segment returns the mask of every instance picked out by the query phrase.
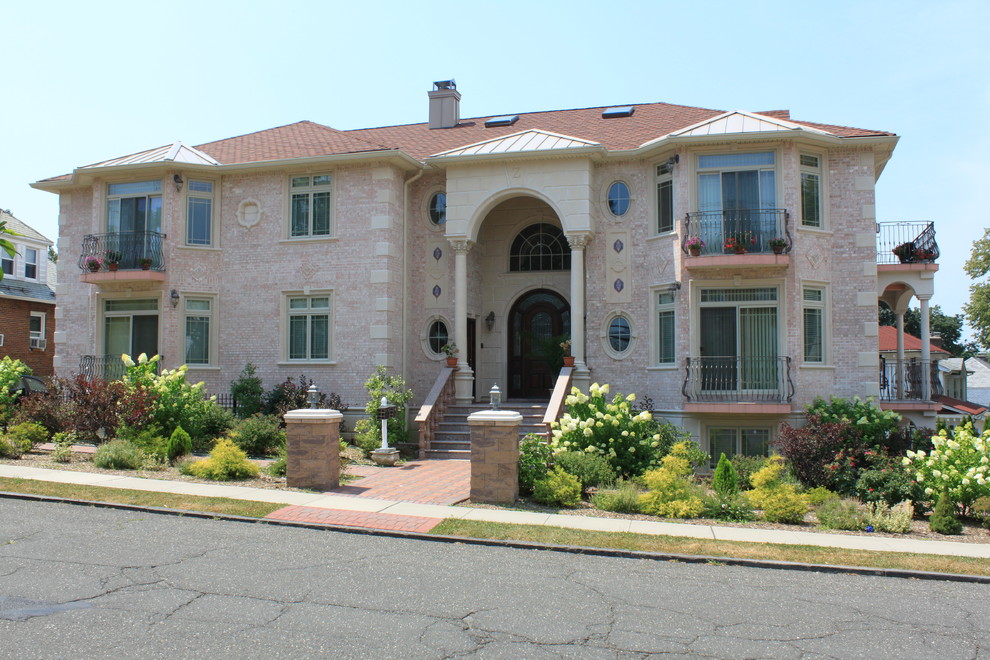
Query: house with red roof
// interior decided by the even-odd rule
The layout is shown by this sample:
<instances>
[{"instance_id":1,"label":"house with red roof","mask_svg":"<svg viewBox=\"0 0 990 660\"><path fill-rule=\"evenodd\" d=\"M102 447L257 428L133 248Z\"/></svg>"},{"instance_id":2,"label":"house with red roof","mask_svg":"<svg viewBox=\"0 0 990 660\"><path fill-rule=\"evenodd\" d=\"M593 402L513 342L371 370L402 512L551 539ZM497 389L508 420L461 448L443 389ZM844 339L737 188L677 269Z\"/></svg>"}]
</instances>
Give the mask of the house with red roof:
<instances>
[{"instance_id":1,"label":"house with red roof","mask_svg":"<svg viewBox=\"0 0 990 660\"><path fill-rule=\"evenodd\" d=\"M877 223L874 188L898 141L896 134L792 118L788 111L731 111L658 103L463 117L455 81L437 81L424 100L423 123L342 131L309 120L194 146L177 143L100 161L32 185L61 196L61 245L72 246L75 274L60 283L59 302L69 333L56 333L56 370L110 375L120 370L120 353L160 353L169 368L182 364L215 391L223 391L249 361L268 386L301 372L353 404L366 399L363 383L379 364L402 374L415 392L422 456L463 456L468 447L449 419L485 402L494 385L538 424L554 415L567 388L601 382L651 401L655 413L682 425L712 453L764 453L782 421L798 421L806 404L823 395L880 397L885 387L895 408L912 396L933 406L931 380L923 368L919 388L891 390L879 361L876 305L879 297L901 312L913 295L928 305L938 253L932 223ZM456 344L456 366L446 367L444 347Z\"/></svg>"}]
</instances>

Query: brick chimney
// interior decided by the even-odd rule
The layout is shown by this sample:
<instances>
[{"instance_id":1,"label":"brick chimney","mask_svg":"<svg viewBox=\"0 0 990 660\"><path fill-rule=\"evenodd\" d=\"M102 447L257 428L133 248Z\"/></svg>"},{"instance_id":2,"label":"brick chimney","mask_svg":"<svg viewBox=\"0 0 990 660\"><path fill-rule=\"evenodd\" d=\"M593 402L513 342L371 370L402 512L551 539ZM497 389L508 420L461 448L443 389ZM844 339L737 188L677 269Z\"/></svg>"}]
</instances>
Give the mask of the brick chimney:
<instances>
[{"instance_id":1,"label":"brick chimney","mask_svg":"<svg viewBox=\"0 0 990 660\"><path fill-rule=\"evenodd\" d=\"M428 92L429 99L429 129L453 128L459 124L459 103L461 96L457 91L455 81L452 79L433 82L434 89Z\"/></svg>"},{"instance_id":2,"label":"brick chimney","mask_svg":"<svg viewBox=\"0 0 990 660\"><path fill-rule=\"evenodd\" d=\"M942 338L940 333L930 333L930 344L935 347L944 349L942 342Z\"/></svg>"}]
</instances>

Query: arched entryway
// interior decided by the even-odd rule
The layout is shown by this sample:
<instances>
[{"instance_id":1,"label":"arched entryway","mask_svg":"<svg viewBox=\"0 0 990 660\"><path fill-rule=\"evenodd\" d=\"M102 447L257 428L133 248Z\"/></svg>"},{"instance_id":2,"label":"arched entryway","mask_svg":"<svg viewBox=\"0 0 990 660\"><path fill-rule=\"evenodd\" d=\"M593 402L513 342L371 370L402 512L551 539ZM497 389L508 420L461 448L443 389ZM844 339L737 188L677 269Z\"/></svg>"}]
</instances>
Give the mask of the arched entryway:
<instances>
[{"instance_id":1,"label":"arched entryway","mask_svg":"<svg viewBox=\"0 0 990 660\"><path fill-rule=\"evenodd\" d=\"M508 396L512 398L537 399L548 399L561 365L563 352L559 345L563 338L570 336L570 306L564 298L555 292L547 289L535 289L522 295L511 308L508 319Z\"/></svg>"}]
</instances>

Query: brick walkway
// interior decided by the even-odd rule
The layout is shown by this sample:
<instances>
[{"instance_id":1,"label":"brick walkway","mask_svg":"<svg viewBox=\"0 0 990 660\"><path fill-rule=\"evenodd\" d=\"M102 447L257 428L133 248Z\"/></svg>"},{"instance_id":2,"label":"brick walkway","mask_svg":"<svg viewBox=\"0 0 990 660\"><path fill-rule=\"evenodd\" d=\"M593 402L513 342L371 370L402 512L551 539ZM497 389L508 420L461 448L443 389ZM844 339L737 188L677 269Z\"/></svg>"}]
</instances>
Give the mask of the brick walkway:
<instances>
[{"instance_id":1,"label":"brick walkway","mask_svg":"<svg viewBox=\"0 0 990 660\"><path fill-rule=\"evenodd\" d=\"M352 474L368 475L332 490L331 494L397 501L450 506L470 497L470 460L424 460L408 462L400 467L384 468L365 466L351 466L346 469Z\"/></svg>"},{"instance_id":2,"label":"brick walkway","mask_svg":"<svg viewBox=\"0 0 990 660\"><path fill-rule=\"evenodd\" d=\"M438 518L413 516L368 512L349 511L301 506L287 506L266 516L269 519L297 522L302 522L388 530L392 530L427 533L443 519Z\"/></svg>"}]
</instances>

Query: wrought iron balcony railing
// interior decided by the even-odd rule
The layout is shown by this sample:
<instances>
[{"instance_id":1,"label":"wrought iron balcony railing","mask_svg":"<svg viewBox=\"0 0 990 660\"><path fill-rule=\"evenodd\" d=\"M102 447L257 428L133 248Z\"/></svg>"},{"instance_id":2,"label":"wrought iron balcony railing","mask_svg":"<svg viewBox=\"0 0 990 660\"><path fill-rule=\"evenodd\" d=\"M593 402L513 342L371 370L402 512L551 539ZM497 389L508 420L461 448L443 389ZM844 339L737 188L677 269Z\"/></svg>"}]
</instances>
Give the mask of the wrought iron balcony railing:
<instances>
[{"instance_id":1,"label":"wrought iron balcony railing","mask_svg":"<svg viewBox=\"0 0 990 660\"><path fill-rule=\"evenodd\" d=\"M940 379L937 361L924 361L917 359L906 359L901 361L880 356L880 399L886 401L933 401L938 397L944 395L943 387ZM925 385L923 379L927 364L929 397L924 395Z\"/></svg>"},{"instance_id":2,"label":"wrought iron balcony railing","mask_svg":"<svg viewBox=\"0 0 990 660\"><path fill-rule=\"evenodd\" d=\"M126 371L121 354L115 355L84 355L80 357L79 369L79 373L90 378L100 378L108 381L121 379ZM161 360L155 363L156 371L161 371Z\"/></svg>"},{"instance_id":3,"label":"wrought iron balcony railing","mask_svg":"<svg viewBox=\"0 0 990 660\"><path fill-rule=\"evenodd\" d=\"M877 265L921 263L934 263L938 258L940 253L936 240L933 222L893 222L876 224L877 239Z\"/></svg>"},{"instance_id":4,"label":"wrought iron balcony railing","mask_svg":"<svg viewBox=\"0 0 990 660\"><path fill-rule=\"evenodd\" d=\"M89 272L101 272L117 270L131 270L140 269L144 270L165 271L165 265L163 248L166 235L158 232L115 232L113 233L86 235L83 240L82 250L78 265L81 270Z\"/></svg>"},{"instance_id":5,"label":"wrought iron balcony railing","mask_svg":"<svg viewBox=\"0 0 990 660\"><path fill-rule=\"evenodd\" d=\"M768 357L686 357L686 373L682 392L690 403L735 403L739 402L784 403L790 402L794 394L794 387L790 372L791 358L786 356Z\"/></svg>"},{"instance_id":6,"label":"wrought iron balcony railing","mask_svg":"<svg viewBox=\"0 0 990 660\"><path fill-rule=\"evenodd\" d=\"M701 239L700 255L733 254L755 253L760 254L789 252L792 242L789 230L789 212L785 209L753 209L694 212L686 215L682 247L685 253L691 253L692 239Z\"/></svg>"}]
</instances>

